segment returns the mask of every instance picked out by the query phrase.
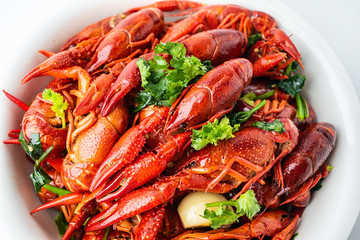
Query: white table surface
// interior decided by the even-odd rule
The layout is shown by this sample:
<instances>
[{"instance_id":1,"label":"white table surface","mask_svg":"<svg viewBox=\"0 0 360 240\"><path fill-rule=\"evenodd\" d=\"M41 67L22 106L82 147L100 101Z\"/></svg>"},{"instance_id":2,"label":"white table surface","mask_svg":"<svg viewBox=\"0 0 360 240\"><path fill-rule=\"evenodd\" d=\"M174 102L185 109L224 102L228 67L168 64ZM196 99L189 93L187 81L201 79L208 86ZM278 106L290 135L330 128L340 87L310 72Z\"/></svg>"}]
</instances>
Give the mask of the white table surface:
<instances>
[{"instance_id":1,"label":"white table surface","mask_svg":"<svg viewBox=\"0 0 360 240\"><path fill-rule=\"evenodd\" d=\"M327 42L341 61L352 81L358 96L360 96L360 60L358 59L360 55L360 33L359 29L360 23L360 18L359 14L360 10L360 0L315 0L279 0L283 3L295 11L304 19L312 25L314 29L318 31ZM348 240L360 240L360 219L359 217ZM3 22L0 26L4 27L6 32L10 32L11 19L4 19L0 18ZM16 4L9 2L1 11L6 11L12 8ZM21 12L29 8L25 8L17 9ZM360 187L359 189L354 189L354 191L360 191ZM28 7L33 7L29 2ZM12 29L15 31L19 31L19 29ZM19 12L17 16L21 15ZM40 1L44 3L46 1ZM46 4L51 4L50 2Z\"/></svg>"},{"instance_id":2,"label":"white table surface","mask_svg":"<svg viewBox=\"0 0 360 240\"><path fill-rule=\"evenodd\" d=\"M360 45L359 47L360 39L360 0L344 0L340 1L336 0L279 0L293 10L294 10L316 30L325 39L342 63L351 79L359 99L360 96ZM360 240L360 215L348 239L349 240ZM360 191L360 187L359 189L354 189L354 191Z\"/></svg>"}]
</instances>

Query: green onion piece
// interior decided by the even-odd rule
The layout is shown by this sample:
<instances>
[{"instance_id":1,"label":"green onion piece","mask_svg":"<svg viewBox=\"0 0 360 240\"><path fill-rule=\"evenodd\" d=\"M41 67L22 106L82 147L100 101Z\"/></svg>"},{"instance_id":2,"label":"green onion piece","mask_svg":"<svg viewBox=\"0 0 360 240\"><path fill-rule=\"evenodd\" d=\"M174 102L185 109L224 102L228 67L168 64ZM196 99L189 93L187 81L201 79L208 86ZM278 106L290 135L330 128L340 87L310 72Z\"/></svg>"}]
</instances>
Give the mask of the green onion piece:
<instances>
[{"instance_id":1,"label":"green onion piece","mask_svg":"<svg viewBox=\"0 0 360 240\"><path fill-rule=\"evenodd\" d=\"M52 150L54 147L52 146L50 146L40 157L38 160L35 160L35 168L37 169L42 161L43 161Z\"/></svg>"},{"instance_id":2,"label":"green onion piece","mask_svg":"<svg viewBox=\"0 0 360 240\"><path fill-rule=\"evenodd\" d=\"M61 188L59 188L48 184L46 184L42 186L44 187L42 188L48 189L46 190L50 190L49 191L61 196L71 193L73 193L69 191Z\"/></svg>"},{"instance_id":3,"label":"green onion piece","mask_svg":"<svg viewBox=\"0 0 360 240\"><path fill-rule=\"evenodd\" d=\"M304 118L310 117L309 116L309 112L307 103L305 99L298 93L295 94L295 98L297 105L297 117L298 117L300 122L304 120Z\"/></svg>"},{"instance_id":4,"label":"green onion piece","mask_svg":"<svg viewBox=\"0 0 360 240\"><path fill-rule=\"evenodd\" d=\"M307 117L308 119L309 115L308 105L304 97L300 95L301 97L302 103L304 107L304 115L306 119Z\"/></svg>"},{"instance_id":5,"label":"green onion piece","mask_svg":"<svg viewBox=\"0 0 360 240\"><path fill-rule=\"evenodd\" d=\"M290 240L295 240L295 239L298 235L298 233L295 233Z\"/></svg>"},{"instance_id":6,"label":"green onion piece","mask_svg":"<svg viewBox=\"0 0 360 240\"><path fill-rule=\"evenodd\" d=\"M256 112L258 110L265 105L266 101L267 100L264 100L261 102L253 108L251 109L252 110L239 112L232 114L230 117L229 116L231 125L238 124L240 124L244 122L250 118L252 114Z\"/></svg>"},{"instance_id":7,"label":"green onion piece","mask_svg":"<svg viewBox=\"0 0 360 240\"><path fill-rule=\"evenodd\" d=\"M299 93L297 93L296 92L295 97L297 104L297 117L298 117L300 122L303 121L303 120L305 116L305 111L303 105L303 103L301 97Z\"/></svg>"},{"instance_id":8,"label":"green onion piece","mask_svg":"<svg viewBox=\"0 0 360 240\"><path fill-rule=\"evenodd\" d=\"M276 91L274 90L276 89L272 90L256 97L256 99L260 99L261 100L269 98L274 95Z\"/></svg>"},{"instance_id":9,"label":"green onion piece","mask_svg":"<svg viewBox=\"0 0 360 240\"><path fill-rule=\"evenodd\" d=\"M261 33L255 33L257 34L250 35L248 39L248 45L247 47L249 48L258 41L262 40L261 39Z\"/></svg>"},{"instance_id":10,"label":"green onion piece","mask_svg":"<svg viewBox=\"0 0 360 240\"><path fill-rule=\"evenodd\" d=\"M106 230L103 240L107 240L108 235L110 231L110 227L109 226Z\"/></svg>"}]
</instances>

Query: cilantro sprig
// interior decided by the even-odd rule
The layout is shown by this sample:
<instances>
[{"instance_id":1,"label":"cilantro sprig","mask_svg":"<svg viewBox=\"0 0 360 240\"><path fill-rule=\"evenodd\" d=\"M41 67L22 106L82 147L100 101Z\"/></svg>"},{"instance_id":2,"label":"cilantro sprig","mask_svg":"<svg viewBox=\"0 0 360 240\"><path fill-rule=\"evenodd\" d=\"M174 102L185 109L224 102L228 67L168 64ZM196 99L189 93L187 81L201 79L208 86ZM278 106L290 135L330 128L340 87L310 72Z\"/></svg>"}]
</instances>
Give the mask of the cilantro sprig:
<instances>
[{"instance_id":1,"label":"cilantro sprig","mask_svg":"<svg viewBox=\"0 0 360 240\"><path fill-rule=\"evenodd\" d=\"M169 42L165 43L161 43L156 46L154 50L155 53L165 53L171 55L170 65L162 56L154 55L153 60L146 61L144 58L139 58L137 62L141 77L143 90L137 95L135 101L139 104L134 111L137 112L149 105L161 105L170 106L181 93L183 89L189 85L191 81L197 80L199 76L202 76L212 68L209 61L202 62L194 56L185 56L186 50L183 44L174 42Z\"/></svg>"},{"instance_id":2,"label":"cilantro sprig","mask_svg":"<svg viewBox=\"0 0 360 240\"><path fill-rule=\"evenodd\" d=\"M214 229L220 228L221 226L233 223L233 222L238 221L238 218L245 215L251 220L260 210L260 206L257 200L253 191L249 190L243 194L236 200L223 201L212 203L205 204L206 208L202 216L210 221L210 227ZM210 207L218 207L216 211L209 210ZM230 208L235 206L236 210L235 212Z\"/></svg>"},{"instance_id":3,"label":"cilantro sprig","mask_svg":"<svg viewBox=\"0 0 360 240\"><path fill-rule=\"evenodd\" d=\"M262 129L266 131L274 131L280 133L281 133L285 132L284 123L279 120L280 119L275 119L273 122L257 121L252 124L252 126L254 126L258 128Z\"/></svg>"},{"instance_id":4,"label":"cilantro sprig","mask_svg":"<svg viewBox=\"0 0 360 240\"><path fill-rule=\"evenodd\" d=\"M213 123L209 122L207 124L203 125L201 129L199 130L193 130L192 138L192 142L191 146L196 150L199 150L203 148L207 145L210 144L217 145L218 141L222 140L226 140L235 137L233 134L235 132L239 129L240 125L241 124L236 124L233 126L230 125L230 121L229 118L226 117L222 118L220 122L216 118Z\"/></svg>"},{"instance_id":5,"label":"cilantro sprig","mask_svg":"<svg viewBox=\"0 0 360 240\"><path fill-rule=\"evenodd\" d=\"M45 100L49 100L53 104L51 107L51 109L55 112L56 116L61 118L62 122L62 128L65 128L66 126L65 115L65 111L66 111L68 107L68 103L66 102L61 94L57 93L50 89L45 89L42 94L42 96Z\"/></svg>"},{"instance_id":6,"label":"cilantro sprig","mask_svg":"<svg viewBox=\"0 0 360 240\"><path fill-rule=\"evenodd\" d=\"M192 142L191 146L196 150L200 150L209 144L217 145L218 141L222 140L226 140L235 137L233 133L239 130L240 124L244 122L250 118L252 114L258 110L265 105L266 101L264 100L249 111L236 112L236 113L233 112L227 115L219 121L218 119L215 119L213 123L208 122L207 124L203 125L200 130L193 130L192 138Z\"/></svg>"}]
</instances>

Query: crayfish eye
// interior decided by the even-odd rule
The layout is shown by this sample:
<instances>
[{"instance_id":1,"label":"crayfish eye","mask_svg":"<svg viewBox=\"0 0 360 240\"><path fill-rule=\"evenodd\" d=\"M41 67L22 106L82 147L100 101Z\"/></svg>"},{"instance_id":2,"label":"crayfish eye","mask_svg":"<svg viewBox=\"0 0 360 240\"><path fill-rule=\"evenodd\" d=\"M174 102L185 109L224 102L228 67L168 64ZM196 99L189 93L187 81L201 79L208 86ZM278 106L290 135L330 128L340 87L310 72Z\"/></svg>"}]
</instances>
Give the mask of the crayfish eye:
<instances>
[{"instance_id":1,"label":"crayfish eye","mask_svg":"<svg viewBox=\"0 0 360 240\"><path fill-rule=\"evenodd\" d=\"M187 165L187 166L185 167L189 169L197 166L197 163L194 161L193 161Z\"/></svg>"}]
</instances>

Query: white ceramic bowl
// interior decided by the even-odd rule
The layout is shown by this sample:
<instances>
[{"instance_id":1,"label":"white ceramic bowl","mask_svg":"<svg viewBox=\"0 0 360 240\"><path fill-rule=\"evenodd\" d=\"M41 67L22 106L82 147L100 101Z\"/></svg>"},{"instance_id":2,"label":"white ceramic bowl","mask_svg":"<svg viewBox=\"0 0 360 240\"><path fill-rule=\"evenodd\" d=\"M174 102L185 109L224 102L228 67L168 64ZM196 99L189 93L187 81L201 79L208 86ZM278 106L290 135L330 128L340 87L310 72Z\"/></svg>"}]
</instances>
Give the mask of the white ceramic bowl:
<instances>
[{"instance_id":1,"label":"white ceramic bowl","mask_svg":"<svg viewBox=\"0 0 360 240\"><path fill-rule=\"evenodd\" d=\"M360 130L356 122L360 117L360 107L351 83L344 69L332 51L316 32L293 12L277 1L255 0L223 0L207 0L207 4L222 3L233 3L269 13L277 20L280 26L288 34L292 34L291 38L301 52L307 80L305 88L305 96L312 104L317 112L319 121L327 121L335 124L338 134L337 145L329 162L334 168L324 182L321 190L314 193L310 204L306 209L297 230L299 234L296 239L320 239L335 240L347 238L359 212L360 192L355 190L360 180L360 161L358 161L359 149L355 144L360 142L359 136ZM1 11L1 26L2 32L0 66L1 88L29 103L46 83L46 78L35 79L24 85L20 84L22 77L32 68L45 59L37 51L41 49L57 51L64 41L86 26L105 17L124 11L131 7L149 4L144 0L123 1L116 0L94 1L96 0L58 1L39 0L35 2L20 0L8 1ZM30 217L29 212L41 203L33 192L32 184L28 176L32 171L32 164L26 160L20 147L0 144L1 157L0 168L1 203L0 208L0 239L60 239L54 221L55 211L47 210ZM19 127L23 112L1 94L1 139L7 139L7 131Z\"/></svg>"}]
</instances>

